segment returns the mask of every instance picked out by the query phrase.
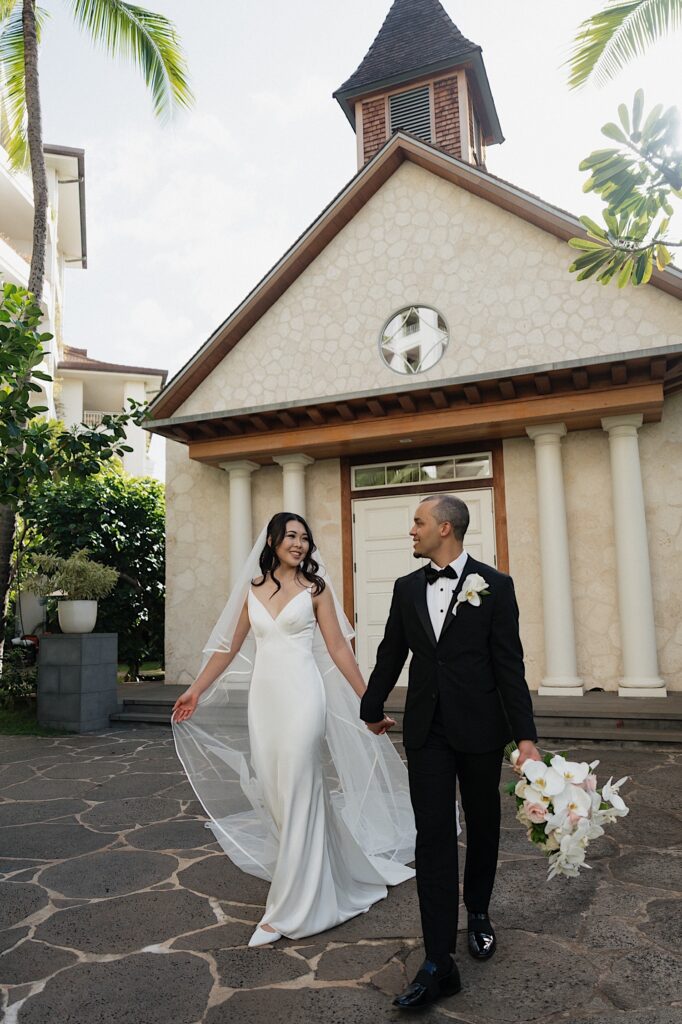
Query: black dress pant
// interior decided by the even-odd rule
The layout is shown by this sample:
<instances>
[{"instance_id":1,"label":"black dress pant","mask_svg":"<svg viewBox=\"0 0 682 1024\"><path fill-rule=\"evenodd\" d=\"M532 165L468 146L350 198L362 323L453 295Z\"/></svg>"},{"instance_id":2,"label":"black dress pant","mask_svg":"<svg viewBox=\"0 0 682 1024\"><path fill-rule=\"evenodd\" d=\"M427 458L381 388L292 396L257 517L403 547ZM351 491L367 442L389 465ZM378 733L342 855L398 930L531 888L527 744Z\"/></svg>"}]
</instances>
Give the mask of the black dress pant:
<instances>
[{"instance_id":1,"label":"black dress pant","mask_svg":"<svg viewBox=\"0 0 682 1024\"><path fill-rule=\"evenodd\" d=\"M496 872L500 827L500 804L499 787L503 749L476 754L459 751L450 746L438 708L426 743L420 749L406 749L411 799L416 819L416 876L426 956L437 963L443 963L455 949L458 923L459 890L456 821L456 785L457 779L466 823L467 846L464 876L464 902L469 912L487 912Z\"/></svg>"}]
</instances>

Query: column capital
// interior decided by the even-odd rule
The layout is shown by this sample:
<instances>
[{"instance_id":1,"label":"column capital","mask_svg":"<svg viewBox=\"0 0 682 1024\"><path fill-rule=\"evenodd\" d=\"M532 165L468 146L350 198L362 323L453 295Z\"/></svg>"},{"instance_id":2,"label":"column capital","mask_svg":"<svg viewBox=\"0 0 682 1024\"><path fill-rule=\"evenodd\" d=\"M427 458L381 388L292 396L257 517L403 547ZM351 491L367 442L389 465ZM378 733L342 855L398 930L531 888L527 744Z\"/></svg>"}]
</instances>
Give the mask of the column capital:
<instances>
[{"instance_id":1,"label":"column capital","mask_svg":"<svg viewBox=\"0 0 682 1024\"><path fill-rule=\"evenodd\" d=\"M298 465L305 466L313 464L315 460L311 457L302 453L291 453L293 454L288 454L273 456L273 462L283 467L287 465Z\"/></svg>"},{"instance_id":2,"label":"column capital","mask_svg":"<svg viewBox=\"0 0 682 1024\"><path fill-rule=\"evenodd\" d=\"M220 463L220 467L231 475L250 476L251 473L260 468L260 464L247 460L235 460L237 461Z\"/></svg>"},{"instance_id":3,"label":"column capital","mask_svg":"<svg viewBox=\"0 0 682 1024\"><path fill-rule=\"evenodd\" d=\"M561 422L552 422L526 427L526 432L530 439L537 443L545 443L550 444L559 443L561 438L566 435L567 431L565 423Z\"/></svg>"},{"instance_id":4,"label":"column capital","mask_svg":"<svg viewBox=\"0 0 682 1024\"><path fill-rule=\"evenodd\" d=\"M620 416L605 417L601 419L601 424L603 429L608 432L610 436L636 436L638 430L643 424L643 414L625 414Z\"/></svg>"}]
</instances>

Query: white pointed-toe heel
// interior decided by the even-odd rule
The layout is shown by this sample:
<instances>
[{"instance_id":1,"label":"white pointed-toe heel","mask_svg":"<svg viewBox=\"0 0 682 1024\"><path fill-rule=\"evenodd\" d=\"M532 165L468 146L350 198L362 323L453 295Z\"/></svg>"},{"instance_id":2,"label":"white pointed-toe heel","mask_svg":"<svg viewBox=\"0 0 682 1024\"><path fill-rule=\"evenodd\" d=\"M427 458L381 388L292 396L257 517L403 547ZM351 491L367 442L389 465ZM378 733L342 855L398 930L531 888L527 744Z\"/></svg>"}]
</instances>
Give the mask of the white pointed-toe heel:
<instances>
[{"instance_id":1,"label":"white pointed-toe heel","mask_svg":"<svg viewBox=\"0 0 682 1024\"><path fill-rule=\"evenodd\" d=\"M282 934L276 931L272 932L265 929L258 925L248 943L248 947L256 947L273 943L282 938Z\"/></svg>"}]
</instances>

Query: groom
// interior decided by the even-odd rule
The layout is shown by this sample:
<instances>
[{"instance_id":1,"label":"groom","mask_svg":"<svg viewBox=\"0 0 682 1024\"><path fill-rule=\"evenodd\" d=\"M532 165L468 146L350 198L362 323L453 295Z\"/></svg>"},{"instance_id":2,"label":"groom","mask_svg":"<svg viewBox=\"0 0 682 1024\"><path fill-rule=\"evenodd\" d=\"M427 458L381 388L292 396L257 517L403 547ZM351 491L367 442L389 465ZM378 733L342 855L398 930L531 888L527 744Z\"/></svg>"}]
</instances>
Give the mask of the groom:
<instances>
[{"instance_id":1,"label":"groom","mask_svg":"<svg viewBox=\"0 0 682 1024\"><path fill-rule=\"evenodd\" d=\"M459 971L450 954L455 951L459 896L455 808L457 778L466 822L467 840L463 898L468 911L468 950L475 959L490 959L497 943L487 912L496 870L500 825L499 786L503 749L513 736L520 748L520 760L539 759L531 700L525 679L516 600L511 577L473 559L462 547L470 516L466 504L454 495L438 494L424 499L416 510L411 534L415 557L431 559L427 565L396 581L385 633L361 705L361 717L373 733L380 734L395 723L384 715L384 703L397 681L407 657L412 651L403 727L412 802L417 826L416 876L426 957L414 980L393 1004L408 1010L460 991Z\"/></svg>"}]
</instances>

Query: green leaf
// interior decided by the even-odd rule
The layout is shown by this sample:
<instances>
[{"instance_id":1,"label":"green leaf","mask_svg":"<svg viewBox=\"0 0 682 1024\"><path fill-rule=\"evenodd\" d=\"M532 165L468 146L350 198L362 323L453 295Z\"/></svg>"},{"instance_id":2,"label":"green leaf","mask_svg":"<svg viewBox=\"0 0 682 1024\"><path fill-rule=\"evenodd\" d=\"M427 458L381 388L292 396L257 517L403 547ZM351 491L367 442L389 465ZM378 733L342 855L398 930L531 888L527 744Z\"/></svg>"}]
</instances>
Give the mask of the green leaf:
<instances>
[{"instance_id":1,"label":"green leaf","mask_svg":"<svg viewBox=\"0 0 682 1024\"><path fill-rule=\"evenodd\" d=\"M604 240L607 240L607 232L587 216L581 216L579 219L588 232L593 235Z\"/></svg>"},{"instance_id":2,"label":"green leaf","mask_svg":"<svg viewBox=\"0 0 682 1024\"><path fill-rule=\"evenodd\" d=\"M644 93L641 88L636 91L633 103L632 124L633 133L639 132L643 110L644 100Z\"/></svg>"},{"instance_id":3,"label":"green leaf","mask_svg":"<svg viewBox=\"0 0 682 1024\"><path fill-rule=\"evenodd\" d=\"M619 154L619 150L613 149L596 150L579 164L579 170L587 170L600 165L609 159Z\"/></svg>"},{"instance_id":4,"label":"green leaf","mask_svg":"<svg viewBox=\"0 0 682 1024\"><path fill-rule=\"evenodd\" d=\"M672 261L672 257L667 247L663 244L658 244L656 247L656 265L659 270L664 270Z\"/></svg>"},{"instance_id":5,"label":"green leaf","mask_svg":"<svg viewBox=\"0 0 682 1024\"><path fill-rule=\"evenodd\" d=\"M606 137L614 139L616 141L626 144L628 140L620 128L615 123L611 122L603 126L601 130Z\"/></svg>"},{"instance_id":6,"label":"green leaf","mask_svg":"<svg viewBox=\"0 0 682 1024\"><path fill-rule=\"evenodd\" d=\"M649 114L644 124L642 131L643 139L646 141L655 128L657 122L663 109L663 104L659 103L652 110Z\"/></svg>"},{"instance_id":7,"label":"green leaf","mask_svg":"<svg viewBox=\"0 0 682 1024\"><path fill-rule=\"evenodd\" d=\"M631 278L633 270L633 261L631 257L628 257L620 271L617 283L619 288L623 288L627 285Z\"/></svg>"},{"instance_id":8,"label":"green leaf","mask_svg":"<svg viewBox=\"0 0 682 1024\"><path fill-rule=\"evenodd\" d=\"M587 251L602 251L605 246L601 243L578 237L568 239L568 245L574 248Z\"/></svg>"},{"instance_id":9,"label":"green leaf","mask_svg":"<svg viewBox=\"0 0 682 1024\"><path fill-rule=\"evenodd\" d=\"M618 108L619 118L622 126L627 136L629 136L631 131L629 112L627 106L623 103L621 103Z\"/></svg>"}]
</instances>

